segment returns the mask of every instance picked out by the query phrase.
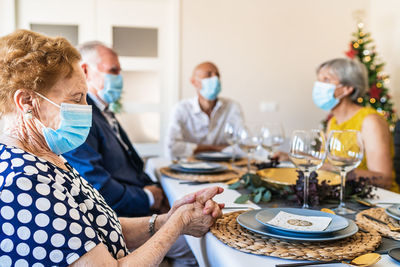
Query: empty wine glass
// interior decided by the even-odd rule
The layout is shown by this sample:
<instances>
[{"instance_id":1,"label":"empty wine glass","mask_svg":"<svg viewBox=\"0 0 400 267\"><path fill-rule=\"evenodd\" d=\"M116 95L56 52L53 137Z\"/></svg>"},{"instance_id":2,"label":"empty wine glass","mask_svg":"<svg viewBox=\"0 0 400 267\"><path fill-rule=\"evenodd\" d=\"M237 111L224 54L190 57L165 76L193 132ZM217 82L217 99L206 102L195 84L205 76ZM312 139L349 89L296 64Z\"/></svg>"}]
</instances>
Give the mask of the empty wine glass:
<instances>
[{"instance_id":1,"label":"empty wine glass","mask_svg":"<svg viewBox=\"0 0 400 267\"><path fill-rule=\"evenodd\" d=\"M329 133L327 153L327 158L329 163L335 167L340 173L341 178L340 199L340 203L338 207L334 211L338 214L344 215L354 213L354 211L346 208L344 200L345 184L346 176L348 172L356 168L361 162L363 158L363 152L364 148L360 132L354 130L338 131L334 130Z\"/></svg>"},{"instance_id":2,"label":"empty wine glass","mask_svg":"<svg viewBox=\"0 0 400 267\"><path fill-rule=\"evenodd\" d=\"M253 153L260 144L260 139L259 132L256 127L253 127L245 126L238 129L238 141L239 147L243 150L247 152L247 156L248 160L247 165L247 172L250 173L250 164L252 156Z\"/></svg>"},{"instance_id":3,"label":"empty wine glass","mask_svg":"<svg viewBox=\"0 0 400 267\"><path fill-rule=\"evenodd\" d=\"M272 154L274 153L279 146L283 144L285 138L284 131L283 127L281 123L267 123L262 126L261 131L261 143L262 147Z\"/></svg>"},{"instance_id":4,"label":"empty wine glass","mask_svg":"<svg viewBox=\"0 0 400 267\"><path fill-rule=\"evenodd\" d=\"M224 135L227 142L232 148L232 157L231 161L234 162L236 157L236 148L238 139L237 132L237 127L232 123L228 122L225 124L224 131Z\"/></svg>"},{"instance_id":5,"label":"empty wine glass","mask_svg":"<svg viewBox=\"0 0 400 267\"><path fill-rule=\"evenodd\" d=\"M309 131L303 130L297 130L292 133L289 156L290 160L296 165L296 167L304 173L304 185L303 204L302 208L309 208L308 201L308 195L309 177L311 172L315 171L321 167L325 159L326 155L326 149L324 133L320 130L314 129Z\"/></svg>"}]
</instances>

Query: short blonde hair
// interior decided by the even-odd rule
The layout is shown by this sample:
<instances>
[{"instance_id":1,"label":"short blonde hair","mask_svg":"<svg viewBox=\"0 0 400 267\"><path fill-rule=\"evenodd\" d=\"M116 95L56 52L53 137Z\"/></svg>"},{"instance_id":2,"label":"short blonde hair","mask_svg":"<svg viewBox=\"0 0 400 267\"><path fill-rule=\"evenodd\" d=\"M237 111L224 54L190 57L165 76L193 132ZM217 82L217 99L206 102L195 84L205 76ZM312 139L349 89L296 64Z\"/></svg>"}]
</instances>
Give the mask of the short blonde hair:
<instances>
[{"instance_id":1,"label":"short blonde hair","mask_svg":"<svg viewBox=\"0 0 400 267\"><path fill-rule=\"evenodd\" d=\"M73 64L79 61L81 57L79 53L65 38L59 37L52 38L38 33L26 30L16 30L15 32L0 38L0 117L14 111L13 98L15 92L19 89L24 89L36 92L45 93L60 79L72 77L73 69Z\"/></svg>"}]
</instances>

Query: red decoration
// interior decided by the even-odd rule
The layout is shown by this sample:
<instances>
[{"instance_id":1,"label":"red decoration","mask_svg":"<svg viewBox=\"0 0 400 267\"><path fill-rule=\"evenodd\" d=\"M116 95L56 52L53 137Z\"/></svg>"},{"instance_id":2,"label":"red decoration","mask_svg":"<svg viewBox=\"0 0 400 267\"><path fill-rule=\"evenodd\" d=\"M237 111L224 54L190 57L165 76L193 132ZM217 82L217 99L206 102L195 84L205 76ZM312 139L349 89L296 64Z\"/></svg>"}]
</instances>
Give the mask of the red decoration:
<instances>
[{"instance_id":1,"label":"red decoration","mask_svg":"<svg viewBox=\"0 0 400 267\"><path fill-rule=\"evenodd\" d=\"M373 84L370 89L369 93L371 97L379 100L380 98L381 92L382 94L382 89L377 87L376 84Z\"/></svg>"},{"instance_id":2,"label":"red decoration","mask_svg":"<svg viewBox=\"0 0 400 267\"><path fill-rule=\"evenodd\" d=\"M350 47L349 51L345 52L345 53L349 58L353 59L358 53L358 51L354 49L353 44L354 43L350 42Z\"/></svg>"}]
</instances>

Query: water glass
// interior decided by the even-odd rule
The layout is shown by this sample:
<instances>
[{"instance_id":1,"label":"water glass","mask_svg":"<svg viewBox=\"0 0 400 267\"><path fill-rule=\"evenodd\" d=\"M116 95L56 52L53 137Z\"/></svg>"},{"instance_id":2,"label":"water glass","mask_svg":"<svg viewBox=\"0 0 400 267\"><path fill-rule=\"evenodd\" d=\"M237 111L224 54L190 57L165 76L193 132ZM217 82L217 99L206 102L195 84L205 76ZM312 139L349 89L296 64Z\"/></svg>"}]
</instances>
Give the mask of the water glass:
<instances>
[{"instance_id":1,"label":"water glass","mask_svg":"<svg viewBox=\"0 0 400 267\"><path fill-rule=\"evenodd\" d=\"M334 130L329 133L327 153L327 158L329 163L335 167L340 173L341 178L340 197L340 203L338 207L334 211L338 214L344 215L356 212L347 208L346 208L344 200L345 196L345 182L347 173L356 168L361 162L363 158L364 152L364 148L360 131L351 130L339 131Z\"/></svg>"},{"instance_id":2,"label":"water glass","mask_svg":"<svg viewBox=\"0 0 400 267\"><path fill-rule=\"evenodd\" d=\"M308 193L309 179L310 173L317 170L322 166L326 156L326 146L324 134L321 130L314 129L312 130L295 130L292 134L290 145L289 159L296 165L296 167L304 173L304 187L303 204L302 208L309 208L308 199Z\"/></svg>"}]
</instances>

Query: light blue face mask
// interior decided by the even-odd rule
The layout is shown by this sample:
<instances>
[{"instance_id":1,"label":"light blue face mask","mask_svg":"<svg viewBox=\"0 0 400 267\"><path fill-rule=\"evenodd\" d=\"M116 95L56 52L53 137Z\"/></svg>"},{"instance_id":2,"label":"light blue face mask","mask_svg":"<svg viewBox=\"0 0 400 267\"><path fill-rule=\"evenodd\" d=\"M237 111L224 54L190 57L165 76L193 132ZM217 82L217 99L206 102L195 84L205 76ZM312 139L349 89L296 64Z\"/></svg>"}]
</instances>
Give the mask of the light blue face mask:
<instances>
[{"instance_id":1,"label":"light blue face mask","mask_svg":"<svg viewBox=\"0 0 400 267\"><path fill-rule=\"evenodd\" d=\"M123 78L121 74L117 75L106 73L104 76L104 85L103 89L98 92L99 96L107 103L113 103L119 100L121 96L123 85Z\"/></svg>"},{"instance_id":2,"label":"light blue face mask","mask_svg":"<svg viewBox=\"0 0 400 267\"><path fill-rule=\"evenodd\" d=\"M203 97L209 100L215 100L220 92L221 90L221 85L218 77L216 76L212 76L214 77L206 78L201 80L202 86L200 93Z\"/></svg>"},{"instance_id":3,"label":"light blue face mask","mask_svg":"<svg viewBox=\"0 0 400 267\"><path fill-rule=\"evenodd\" d=\"M38 93L37 94L54 105L60 108L60 112L61 122L59 128L56 130L46 127L38 120L37 120L43 127L42 131L48 146L55 154L60 155L72 150L78 147L84 143L89 133L92 123L92 105L81 105L77 104L61 103L61 106L55 103L49 99Z\"/></svg>"},{"instance_id":4,"label":"light blue face mask","mask_svg":"<svg viewBox=\"0 0 400 267\"><path fill-rule=\"evenodd\" d=\"M316 81L314 85L312 95L314 103L320 108L324 110L329 111L333 109L339 102L339 99L335 98L334 95L336 87L334 84L327 83Z\"/></svg>"}]
</instances>

